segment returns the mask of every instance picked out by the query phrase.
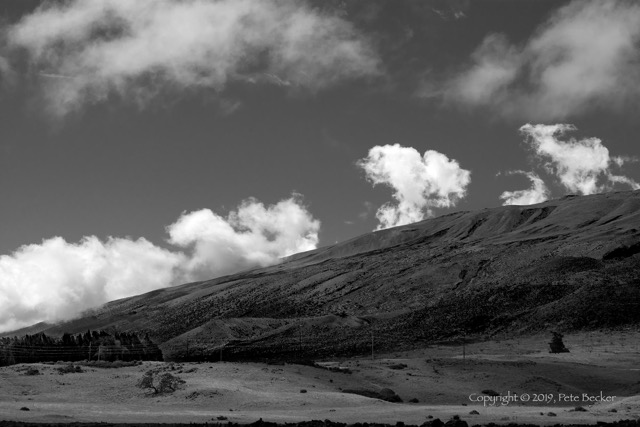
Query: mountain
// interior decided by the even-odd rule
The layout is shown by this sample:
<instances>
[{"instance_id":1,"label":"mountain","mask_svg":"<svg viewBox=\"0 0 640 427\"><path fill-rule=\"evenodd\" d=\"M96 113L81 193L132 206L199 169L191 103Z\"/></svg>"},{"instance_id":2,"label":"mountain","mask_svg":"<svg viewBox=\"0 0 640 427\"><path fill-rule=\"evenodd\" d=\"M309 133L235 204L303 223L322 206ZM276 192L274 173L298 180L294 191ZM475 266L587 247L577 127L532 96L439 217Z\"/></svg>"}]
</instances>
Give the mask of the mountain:
<instances>
[{"instance_id":1,"label":"mountain","mask_svg":"<svg viewBox=\"0 0 640 427\"><path fill-rule=\"evenodd\" d=\"M181 285L111 302L81 318L53 326L44 324L41 330L52 335L98 329L148 332L159 344L167 358L213 359L222 358L310 358L368 353L372 344L379 350L418 347L436 341L512 336L552 330L565 331L638 326L640 322L640 190L584 196L569 196L531 206L506 206L469 212L458 212L400 227L369 233L338 244L291 256L280 264L205 281Z\"/></svg>"}]
</instances>

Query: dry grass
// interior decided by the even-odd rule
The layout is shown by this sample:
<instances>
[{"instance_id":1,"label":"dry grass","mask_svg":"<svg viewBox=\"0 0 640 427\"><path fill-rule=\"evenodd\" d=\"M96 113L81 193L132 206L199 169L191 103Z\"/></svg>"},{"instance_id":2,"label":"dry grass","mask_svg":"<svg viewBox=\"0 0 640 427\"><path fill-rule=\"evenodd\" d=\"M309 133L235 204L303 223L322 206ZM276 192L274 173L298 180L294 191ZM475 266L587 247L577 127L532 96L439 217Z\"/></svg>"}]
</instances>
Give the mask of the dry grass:
<instances>
[{"instance_id":1,"label":"dry grass","mask_svg":"<svg viewBox=\"0 0 640 427\"><path fill-rule=\"evenodd\" d=\"M259 418L278 422L317 419L351 422L423 423L429 415L446 420L457 413L473 424L494 422L506 424L512 422L543 424L570 423L590 423L635 418L640 414L640 372L637 365L639 336L628 331L565 335L565 341L571 353L549 355L546 344L548 336L537 336L524 339L467 344L464 361L458 346L435 346L418 350L381 355L374 360L363 358L326 361L326 366L341 366L352 370L351 374L299 365L267 365L255 363L175 364L152 362L115 369L84 368L82 373L60 375L57 365L39 364L33 365L42 375L24 376L25 366L17 365L0 369L0 419L28 421L193 422L215 421L222 416L233 422L252 422ZM619 396L611 403L591 405L587 402L574 402L495 406L486 406L469 400L468 395L492 388L501 393L573 394L579 396L583 393ZM150 369L165 370L185 380L186 384L171 395L151 396L134 385ZM341 392L347 389L364 389L378 392L385 388L393 389L406 403L415 398L420 402L396 404ZM583 406L587 411L575 411L576 406ZM400 364L407 365L402 369L392 369Z\"/></svg>"}]
</instances>

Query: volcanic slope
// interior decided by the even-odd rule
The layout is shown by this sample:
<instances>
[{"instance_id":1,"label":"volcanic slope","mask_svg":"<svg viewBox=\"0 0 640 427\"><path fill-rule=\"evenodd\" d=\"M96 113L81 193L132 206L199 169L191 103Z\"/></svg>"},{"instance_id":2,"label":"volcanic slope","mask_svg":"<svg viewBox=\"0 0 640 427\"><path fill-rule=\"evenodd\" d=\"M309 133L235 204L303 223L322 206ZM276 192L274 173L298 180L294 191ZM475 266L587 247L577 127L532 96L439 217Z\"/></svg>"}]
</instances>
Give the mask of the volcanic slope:
<instances>
[{"instance_id":1,"label":"volcanic slope","mask_svg":"<svg viewBox=\"0 0 640 427\"><path fill-rule=\"evenodd\" d=\"M431 342L465 336L483 339L499 333L510 336L553 330L567 331L601 329L640 324L640 190L584 196L569 196L531 206L507 206L470 212L457 212L405 226L369 233L335 245L292 256L280 264L205 281L168 288L112 302L79 319L43 329L49 334L113 328L122 331L147 331L159 343L167 358L216 359L224 352L224 359L315 358L368 353L373 333L378 350L419 347Z\"/></svg>"}]
</instances>

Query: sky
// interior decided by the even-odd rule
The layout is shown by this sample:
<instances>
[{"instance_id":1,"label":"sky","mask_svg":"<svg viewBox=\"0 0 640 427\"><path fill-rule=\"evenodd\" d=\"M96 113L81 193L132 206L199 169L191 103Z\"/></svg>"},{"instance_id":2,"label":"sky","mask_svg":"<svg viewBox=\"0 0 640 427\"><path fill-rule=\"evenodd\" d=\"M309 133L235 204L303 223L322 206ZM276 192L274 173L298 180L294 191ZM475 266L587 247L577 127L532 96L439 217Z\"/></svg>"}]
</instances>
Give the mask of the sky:
<instances>
[{"instance_id":1,"label":"sky","mask_svg":"<svg viewBox=\"0 0 640 427\"><path fill-rule=\"evenodd\" d=\"M0 16L0 332L39 322L64 320L113 299L278 262L282 257L343 241L363 233L409 223L460 210L472 210L509 204L526 205L569 194L587 194L640 188L637 110L640 99L640 4L632 1L466 0L305 0L76 0L64 1L2 0Z\"/></svg>"}]
</instances>

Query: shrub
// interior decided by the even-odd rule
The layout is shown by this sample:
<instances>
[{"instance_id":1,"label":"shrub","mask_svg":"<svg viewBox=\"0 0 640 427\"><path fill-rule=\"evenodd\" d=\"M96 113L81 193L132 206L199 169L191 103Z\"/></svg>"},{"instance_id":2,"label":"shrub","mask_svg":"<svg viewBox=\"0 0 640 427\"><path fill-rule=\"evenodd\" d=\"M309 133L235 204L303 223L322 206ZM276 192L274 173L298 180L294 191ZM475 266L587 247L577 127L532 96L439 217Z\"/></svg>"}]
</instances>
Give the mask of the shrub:
<instances>
[{"instance_id":1,"label":"shrub","mask_svg":"<svg viewBox=\"0 0 640 427\"><path fill-rule=\"evenodd\" d=\"M553 333L552 331L552 340L549 344L550 348L550 353L558 353L569 352L569 351L565 346L563 342L563 334L554 331Z\"/></svg>"},{"instance_id":2,"label":"shrub","mask_svg":"<svg viewBox=\"0 0 640 427\"><path fill-rule=\"evenodd\" d=\"M109 361L99 360L97 361L84 361L80 363L84 366L99 368L107 368L105 369L114 368L120 368L127 367L143 365L141 361L122 361L118 360L111 362Z\"/></svg>"},{"instance_id":3,"label":"shrub","mask_svg":"<svg viewBox=\"0 0 640 427\"><path fill-rule=\"evenodd\" d=\"M162 394L171 393L178 389L180 385L186 382L180 378L169 373L164 373L158 377L153 371L147 371L141 379L137 382L137 387L147 390L149 389L153 390L153 394Z\"/></svg>"},{"instance_id":4,"label":"shrub","mask_svg":"<svg viewBox=\"0 0 640 427\"><path fill-rule=\"evenodd\" d=\"M395 364L389 365L389 369L397 370L401 370L407 368L407 365L402 363L398 363L400 364Z\"/></svg>"},{"instance_id":5,"label":"shrub","mask_svg":"<svg viewBox=\"0 0 640 427\"><path fill-rule=\"evenodd\" d=\"M67 365L60 367L57 368L58 372L62 375L62 374L71 373L82 373L83 371L81 367L79 365L67 364Z\"/></svg>"},{"instance_id":6,"label":"shrub","mask_svg":"<svg viewBox=\"0 0 640 427\"><path fill-rule=\"evenodd\" d=\"M24 373L24 375L32 376L36 375L40 375L40 374L39 370L33 367L28 367L28 368Z\"/></svg>"}]
</instances>

